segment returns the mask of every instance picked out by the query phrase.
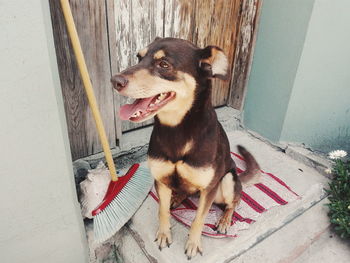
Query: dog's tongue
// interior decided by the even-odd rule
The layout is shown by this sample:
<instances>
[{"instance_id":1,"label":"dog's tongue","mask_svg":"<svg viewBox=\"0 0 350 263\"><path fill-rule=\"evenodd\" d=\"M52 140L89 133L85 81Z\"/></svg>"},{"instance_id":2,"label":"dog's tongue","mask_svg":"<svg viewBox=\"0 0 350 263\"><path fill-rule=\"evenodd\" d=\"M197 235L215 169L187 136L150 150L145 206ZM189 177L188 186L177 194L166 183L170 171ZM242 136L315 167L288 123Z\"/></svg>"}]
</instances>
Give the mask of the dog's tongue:
<instances>
[{"instance_id":1,"label":"dog's tongue","mask_svg":"<svg viewBox=\"0 0 350 263\"><path fill-rule=\"evenodd\" d=\"M119 111L119 115L122 120L129 120L130 118L135 112L140 111L144 113L147 112L148 105L150 104L153 98L153 97L150 98L138 99L134 101L134 103L121 106Z\"/></svg>"}]
</instances>

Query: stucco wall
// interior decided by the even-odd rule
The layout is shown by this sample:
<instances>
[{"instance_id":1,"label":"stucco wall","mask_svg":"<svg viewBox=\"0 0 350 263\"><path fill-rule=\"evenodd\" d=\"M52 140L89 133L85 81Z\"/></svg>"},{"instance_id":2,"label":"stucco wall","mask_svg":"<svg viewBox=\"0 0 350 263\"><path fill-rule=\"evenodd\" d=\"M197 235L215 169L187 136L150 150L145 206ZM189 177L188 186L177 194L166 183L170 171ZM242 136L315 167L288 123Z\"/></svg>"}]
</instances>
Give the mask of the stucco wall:
<instances>
[{"instance_id":1,"label":"stucco wall","mask_svg":"<svg viewBox=\"0 0 350 263\"><path fill-rule=\"evenodd\" d=\"M278 141L281 133L290 95L293 88L294 79L296 74L311 13L314 0L264 0L261 12L261 17L253 61L244 108L244 122L247 127L260 133L269 139L274 141Z\"/></svg>"},{"instance_id":2,"label":"stucco wall","mask_svg":"<svg viewBox=\"0 0 350 263\"><path fill-rule=\"evenodd\" d=\"M327 0L316 0L310 21L308 31L288 107L280 140L289 141L304 142L314 148L325 152L336 149L345 149L350 152L350 36L350 1L346 0L331 1Z\"/></svg>"},{"instance_id":3,"label":"stucco wall","mask_svg":"<svg viewBox=\"0 0 350 263\"><path fill-rule=\"evenodd\" d=\"M350 116L350 75L348 70L350 66L350 50L347 46L350 40L350 17L347 12L350 8L350 2L346 0L264 0L260 25L246 100L244 108L244 122L247 128L256 131L274 142L283 141L303 143L312 148L326 152L332 149L341 148L349 150Z\"/></svg>"},{"instance_id":4,"label":"stucco wall","mask_svg":"<svg viewBox=\"0 0 350 263\"><path fill-rule=\"evenodd\" d=\"M0 161L0 183L1 187L0 196L0 261L13 263L22 262L87 262L86 241L75 190L66 128L52 36L48 1L23 1L0 1L0 51L1 55L0 66Z\"/></svg>"}]
</instances>

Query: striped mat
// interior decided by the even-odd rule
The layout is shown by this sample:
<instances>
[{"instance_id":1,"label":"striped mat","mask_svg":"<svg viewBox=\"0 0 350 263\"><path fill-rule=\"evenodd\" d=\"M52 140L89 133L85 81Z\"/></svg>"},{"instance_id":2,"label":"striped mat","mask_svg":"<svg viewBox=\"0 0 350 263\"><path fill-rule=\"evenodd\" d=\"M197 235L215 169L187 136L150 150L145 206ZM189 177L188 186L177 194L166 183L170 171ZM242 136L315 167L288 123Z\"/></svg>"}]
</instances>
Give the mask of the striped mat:
<instances>
[{"instance_id":1,"label":"striped mat","mask_svg":"<svg viewBox=\"0 0 350 263\"><path fill-rule=\"evenodd\" d=\"M276 176L270 173L262 171L261 183L246 187L243 188L240 204L237 206L232 218L231 226L226 234L220 234L216 232L216 226L215 226L224 210L213 204L206 218L202 234L206 236L219 238L226 237L236 237L238 232L238 231L248 229L250 225L255 222L262 213L275 206L283 205L300 198L288 185ZM195 217L197 206L199 201L197 197L189 197L178 207L171 210L171 215L178 221L189 227ZM246 166L243 158L239 155L232 152L232 157L236 164L238 174L244 171ZM158 203L158 198L155 190L153 187L149 195Z\"/></svg>"}]
</instances>

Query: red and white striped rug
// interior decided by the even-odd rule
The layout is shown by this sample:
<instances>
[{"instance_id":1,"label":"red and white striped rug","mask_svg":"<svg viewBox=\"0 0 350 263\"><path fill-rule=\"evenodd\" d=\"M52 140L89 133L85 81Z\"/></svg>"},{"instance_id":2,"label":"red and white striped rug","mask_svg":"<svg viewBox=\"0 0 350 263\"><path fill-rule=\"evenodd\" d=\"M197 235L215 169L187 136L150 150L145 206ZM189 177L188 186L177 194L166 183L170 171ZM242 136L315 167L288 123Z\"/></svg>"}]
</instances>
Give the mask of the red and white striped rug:
<instances>
[{"instance_id":1,"label":"red and white striped rug","mask_svg":"<svg viewBox=\"0 0 350 263\"><path fill-rule=\"evenodd\" d=\"M207 236L219 238L226 237L236 237L239 230L249 229L250 224L255 222L262 213L275 206L284 205L299 198L300 198L288 185L276 176L270 173L262 171L261 183L247 187L243 187L243 190L240 204L237 206L232 218L231 226L227 234L218 234L215 229L216 229L215 225L219 220L223 210L214 204L211 208L206 218L202 234ZM195 216L198 203L198 197L189 197L178 207L171 210L171 215L178 221L189 227L191 224ZM238 174L244 171L246 166L243 158L239 155L235 153L232 153L232 157L236 164ZM155 190L153 187L149 195L158 203L158 198Z\"/></svg>"}]
</instances>

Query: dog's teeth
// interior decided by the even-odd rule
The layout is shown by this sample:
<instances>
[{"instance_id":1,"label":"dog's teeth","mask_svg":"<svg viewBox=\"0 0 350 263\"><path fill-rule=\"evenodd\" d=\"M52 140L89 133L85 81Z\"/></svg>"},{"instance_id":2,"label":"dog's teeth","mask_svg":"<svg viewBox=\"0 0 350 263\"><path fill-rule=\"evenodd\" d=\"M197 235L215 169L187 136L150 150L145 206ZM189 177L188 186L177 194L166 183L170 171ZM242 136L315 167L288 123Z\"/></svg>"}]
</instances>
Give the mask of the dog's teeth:
<instances>
[{"instance_id":1,"label":"dog's teeth","mask_svg":"<svg viewBox=\"0 0 350 263\"><path fill-rule=\"evenodd\" d=\"M132 116L133 117L137 117L141 115L141 111L139 111L135 112Z\"/></svg>"},{"instance_id":2,"label":"dog's teeth","mask_svg":"<svg viewBox=\"0 0 350 263\"><path fill-rule=\"evenodd\" d=\"M152 107L156 105L155 104L152 103L148 106Z\"/></svg>"},{"instance_id":3,"label":"dog's teeth","mask_svg":"<svg viewBox=\"0 0 350 263\"><path fill-rule=\"evenodd\" d=\"M158 104L161 100L157 98L155 102L155 104Z\"/></svg>"}]
</instances>

